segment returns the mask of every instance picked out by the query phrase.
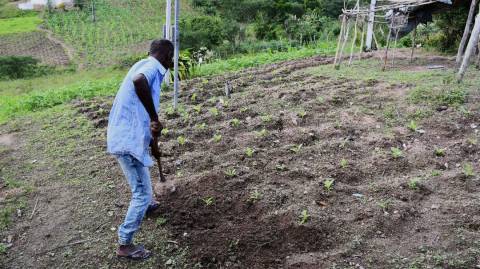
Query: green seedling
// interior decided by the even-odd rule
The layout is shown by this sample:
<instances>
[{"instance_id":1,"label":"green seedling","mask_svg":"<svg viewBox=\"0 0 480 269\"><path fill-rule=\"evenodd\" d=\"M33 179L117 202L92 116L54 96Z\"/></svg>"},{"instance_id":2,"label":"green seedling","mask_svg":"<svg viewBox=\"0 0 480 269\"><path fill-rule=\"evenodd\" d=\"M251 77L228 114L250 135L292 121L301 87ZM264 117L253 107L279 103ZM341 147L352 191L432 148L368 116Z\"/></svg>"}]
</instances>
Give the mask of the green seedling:
<instances>
[{"instance_id":1,"label":"green seedling","mask_svg":"<svg viewBox=\"0 0 480 269\"><path fill-rule=\"evenodd\" d=\"M348 167L348 161L346 159L342 159L340 162L340 167L344 169Z\"/></svg>"},{"instance_id":2,"label":"green seedling","mask_svg":"<svg viewBox=\"0 0 480 269\"><path fill-rule=\"evenodd\" d=\"M394 159L397 159L403 156L403 153L401 149L400 151L400 149L396 147L392 147L391 150L391 154Z\"/></svg>"},{"instance_id":3,"label":"green seedling","mask_svg":"<svg viewBox=\"0 0 480 269\"><path fill-rule=\"evenodd\" d=\"M441 171L437 170L433 170L430 175L433 177L439 176L442 175Z\"/></svg>"},{"instance_id":4,"label":"green seedling","mask_svg":"<svg viewBox=\"0 0 480 269\"><path fill-rule=\"evenodd\" d=\"M176 114L176 112L173 106L169 106L165 108L165 114L168 116L172 116Z\"/></svg>"},{"instance_id":5,"label":"green seedling","mask_svg":"<svg viewBox=\"0 0 480 269\"><path fill-rule=\"evenodd\" d=\"M475 174L472 164L468 163L464 164L463 168L463 172L466 177L471 177L475 176Z\"/></svg>"},{"instance_id":6,"label":"green seedling","mask_svg":"<svg viewBox=\"0 0 480 269\"><path fill-rule=\"evenodd\" d=\"M258 137L263 137L267 136L268 132L265 128L260 131L256 131L255 133L257 136Z\"/></svg>"},{"instance_id":7,"label":"green seedling","mask_svg":"<svg viewBox=\"0 0 480 269\"><path fill-rule=\"evenodd\" d=\"M230 121L230 125L233 127L238 127L240 124L240 120L236 118L235 118Z\"/></svg>"},{"instance_id":8,"label":"green seedling","mask_svg":"<svg viewBox=\"0 0 480 269\"><path fill-rule=\"evenodd\" d=\"M411 130L413 132L417 132L418 128L417 122L413 120L411 120L407 126L409 130Z\"/></svg>"},{"instance_id":9,"label":"green seedling","mask_svg":"<svg viewBox=\"0 0 480 269\"><path fill-rule=\"evenodd\" d=\"M215 104L217 102L217 98L216 97L212 97L208 99L207 102L211 104Z\"/></svg>"},{"instance_id":10,"label":"green seedling","mask_svg":"<svg viewBox=\"0 0 480 269\"><path fill-rule=\"evenodd\" d=\"M177 140L178 144L182 146L186 144L186 138L184 136L181 136L177 137Z\"/></svg>"},{"instance_id":11,"label":"green seedling","mask_svg":"<svg viewBox=\"0 0 480 269\"><path fill-rule=\"evenodd\" d=\"M218 134L216 134L213 136L213 140L215 143L219 143L222 139L222 135Z\"/></svg>"},{"instance_id":12,"label":"green seedling","mask_svg":"<svg viewBox=\"0 0 480 269\"><path fill-rule=\"evenodd\" d=\"M329 192L333 190L334 180L335 179L327 179L323 182L324 188L324 189L328 191Z\"/></svg>"},{"instance_id":13,"label":"green seedling","mask_svg":"<svg viewBox=\"0 0 480 269\"><path fill-rule=\"evenodd\" d=\"M299 145L295 145L290 148L290 152L291 150L292 152L297 154L298 153L300 152L303 146L302 144L297 144Z\"/></svg>"},{"instance_id":14,"label":"green seedling","mask_svg":"<svg viewBox=\"0 0 480 269\"><path fill-rule=\"evenodd\" d=\"M477 138L473 137L474 138L468 138L467 140L468 144L472 145L473 146L477 145L478 143L478 142Z\"/></svg>"},{"instance_id":15,"label":"green seedling","mask_svg":"<svg viewBox=\"0 0 480 269\"><path fill-rule=\"evenodd\" d=\"M390 199L386 199L384 200L380 200L382 201L378 202L379 207L384 211L386 211L390 208L392 203Z\"/></svg>"},{"instance_id":16,"label":"green seedling","mask_svg":"<svg viewBox=\"0 0 480 269\"><path fill-rule=\"evenodd\" d=\"M272 116L268 115L264 115L260 117L263 123L268 123L272 121Z\"/></svg>"},{"instance_id":17,"label":"green seedling","mask_svg":"<svg viewBox=\"0 0 480 269\"><path fill-rule=\"evenodd\" d=\"M240 112L243 113L247 112L249 109L248 107L242 107L241 109L240 107Z\"/></svg>"},{"instance_id":18,"label":"green seedling","mask_svg":"<svg viewBox=\"0 0 480 269\"><path fill-rule=\"evenodd\" d=\"M210 197L206 197L202 199L202 200L206 206L210 206L214 204L215 200L214 197L208 196Z\"/></svg>"},{"instance_id":19,"label":"green seedling","mask_svg":"<svg viewBox=\"0 0 480 269\"><path fill-rule=\"evenodd\" d=\"M320 96L319 95L316 99L317 103L322 104L326 101L325 100L324 97Z\"/></svg>"},{"instance_id":20,"label":"green seedling","mask_svg":"<svg viewBox=\"0 0 480 269\"><path fill-rule=\"evenodd\" d=\"M310 215L309 215L307 210L305 210L307 209L303 210L300 216L300 224L302 224L302 225L307 223L309 220L310 219Z\"/></svg>"},{"instance_id":21,"label":"green seedling","mask_svg":"<svg viewBox=\"0 0 480 269\"><path fill-rule=\"evenodd\" d=\"M287 166L284 164L277 164L275 168L277 169L275 170L281 171L285 171L287 170Z\"/></svg>"},{"instance_id":22,"label":"green seedling","mask_svg":"<svg viewBox=\"0 0 480 269\"><path fill-rule=\"evenodd\" d=\"M222 106L222 107L227 108L229 105L229 101L222 98L220 98L219 101Z\"/></svg>"},{"instance_id":23,"label":"green seedling","mask_svg":"<svg viewBox=\"0 0 480 269\"><path fill-rule=\"evenodd\" d=\"M259 200L261 199L261 193L257 190L256 190L252 192L249 197L247 201L251 203L255 203Z\"/></svg>"},{"instance_id":24,"label":"green seedling","mask_svg":"<svg viewBox=\"0 0 480 269\"><path fill-rule=\"evenodd\" d=\"M7 251L7 246L5 244L1 243L0 244L0 255L3 254L5 254Z\"/></svg>"},{"instance_id":25,"label":"green seedling","mask_svg":"<svg viewBox=\"0 0 480 269\"><path fill-rule=\"evenodd\" d=\"M194 102L197 100L197 94L195 93L193 93L190 98L191 101Z\"/></svg>"},{"instance_id":26,"label":"green seedling","mask_svg":"<svg viewBox=\"0 0 480 269\"><path fill-rule=\"evenodd\" d=\"M207 125L205 124L207 123L203 123L199 124L196 124L195 127L196 129L202 131L200 130L205 130Z\"/></svg>"},{"instance_id":27,"label":"green seedling","mask_svg":"<svg viewBox=\"0 0 480 269\"><path fill-rule=\"evenodd\" d=\"M255 151L255 150L249 147L248 146L245 150L245 153L247 157L251 158L253 155Z\"/></svg>"},{"instance_id":28,"label":"green seedling","mask_svg":"<svg viewBox=\"0 0 480 269\"><path fill-rule=\"evenodd\" d=\"M306 111L302 110L298 112L297 111L297 116L302 119L304 119L306 117L307 113Z\"/></svg>"},{"instance_id":29,"label":"green seedling","mask_svg":"<svg viewBox=\"0 0 480 269\"><path fill-rule=\"evenodd\" d=\"M205 78L203 79L202 80L202 84L206 84L210 81L209 80Z\"/></svg>"},{"instance_id":30,"label":"green seedling","mask_svg":"<svg viewBox=\"0 0 480 269\"><path fill-rule=\"evenodd\" d=\"M436 148L434 152L435 156L440 157L444 157L445 155L445 149L440 148Z\"/></svg>"},{"instance_id":31,"label":"green seedling","mask_svg":"<svg viewBox=\"0 0 480 269\"><path fill-rule=\"evenodd\" d=\"M202 105L200 104L193 106L193 110L198 114L200 114L202 109Z\"/></svg>"},{"instance_id":32,"label":"green seedling","mask_svg":"<svg viewBox=\"0 0 480 269\"><path fill-rule=\"evenodd\" d=\"M170 131L169 129L165 128L163 128L161 132L161 135L164 136L168 136L168 135Z\"/></svg>"},{"instance_id":33,"label":"green seedling","mask_svg":"<svg viewBox=\"0 0 480 269\"><path fill-rule=\"evenodd\" d=\"M410 189L413 190L418 190L419 188L420 178L413 178L409 180L408 184L407 184Z\"/></svg>"},{"instance_id":34,"label":"green seedling","mask_svg":"<svg viewBox=\"0 0 480 269\"><path fill-rule=\"evenodd\" d=\"M338 120L336 120L334 128L337 129L343 128L342 127L342 123Z\"/></svg>"},{"instance_id":35,"label":"green seedling","mask_svg":"<svg viewBox=\"0 0 480 269\"><path fill-rule=\"evenodd\" d=\"M185 123L187 123L190 119L190 115L189 113L185 111L185 112L182 113L182 118Z\"/></svg>"},{"instance_id":36,"label":"green seedling","mask_svg":"<svg viewBox=\"0 0 480 269\"><path fill-rule=\"evenodd\" d=\"M210 107L209 111L212 116L217 117L219 114L219 110L215 107L211 108Z\"/></svg>"},{"instance_id":37,"label":"green seedling","mask_svg":"<svg viewBox=\"0 0 480 269\"><path fill-rule=\"evenodd\" d=\"M167 219L162 217L158 217L160 218L157 218L156 223L157 226L163 226L167 223Z\"/></svg>"},{"instance_id":38,"label":"green seedling","mask_svg":"<svg viewBox=\"0 0 480 269\"><path fill-rule=\"evenodd\" d=\"M237 174L237 173L236 169L232 168L230 168L226 170L225 173L226 176L232 178L236 176Z\"/></svg>"}]
</instances>

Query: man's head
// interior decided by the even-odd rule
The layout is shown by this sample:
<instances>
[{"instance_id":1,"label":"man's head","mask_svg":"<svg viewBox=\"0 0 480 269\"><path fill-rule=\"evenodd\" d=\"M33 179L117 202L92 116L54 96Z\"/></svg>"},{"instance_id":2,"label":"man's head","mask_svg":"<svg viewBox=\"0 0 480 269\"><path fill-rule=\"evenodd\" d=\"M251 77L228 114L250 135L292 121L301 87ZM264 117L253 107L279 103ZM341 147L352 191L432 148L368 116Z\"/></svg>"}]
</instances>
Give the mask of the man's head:
<instances>
[{"instance_id":1,"label":"man's head","mask_svg":"<svg viewBox=\"0 0 480 269\"><path fill-rule=\"evenodd\" d=\"M164 39L160 39L162 40L154 40L151 44L150 48L149 55L157 59L165 68L169 69L173 68L174 47L172 42L168 40Z\"/></svg>"}]
</instances>

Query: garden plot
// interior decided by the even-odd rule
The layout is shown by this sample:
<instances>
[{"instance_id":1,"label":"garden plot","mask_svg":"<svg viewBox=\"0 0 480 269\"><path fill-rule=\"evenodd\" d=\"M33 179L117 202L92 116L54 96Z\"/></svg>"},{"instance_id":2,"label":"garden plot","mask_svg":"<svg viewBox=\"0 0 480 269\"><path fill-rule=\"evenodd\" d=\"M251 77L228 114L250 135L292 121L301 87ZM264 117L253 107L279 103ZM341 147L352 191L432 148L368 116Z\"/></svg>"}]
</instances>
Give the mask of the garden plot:
<instances>
[{"instance_id":1,"label":"garden plot","mask_svg":"<svg viewBox=\"0 0 480 269\"><path fill-rule=\"evenodd\" d=\"M176 183L175 191L162 193L158 198L162 206L156 218L172 235L179 245L188 246L190 262L208 268L348 268L435 268L473 268L478 262L480 248L479 158L478 131L480 119L477 91L469 91L469 85L458 86L444 73L411 67L422 74L407 70L408 58L397 59L398 68L403 71L390 70L373 79L368 75L377 72L376 61L366 60L337 74L329 64L333 59L318 57L271 65L222 76L195 79L184 83L180 108L176 113L170 106L170 91L162 96L162 117L166 126L161 139L166 177ZM78 102L79 111L91 118L100 129L105 126L109 106L104 99ZM230 82L232 93L229 99L224 94L226 81ZM441 59L446 66L452 65L447 59ZM153 168L153 180L159 177Z\"/></svg>"}]
</instances>

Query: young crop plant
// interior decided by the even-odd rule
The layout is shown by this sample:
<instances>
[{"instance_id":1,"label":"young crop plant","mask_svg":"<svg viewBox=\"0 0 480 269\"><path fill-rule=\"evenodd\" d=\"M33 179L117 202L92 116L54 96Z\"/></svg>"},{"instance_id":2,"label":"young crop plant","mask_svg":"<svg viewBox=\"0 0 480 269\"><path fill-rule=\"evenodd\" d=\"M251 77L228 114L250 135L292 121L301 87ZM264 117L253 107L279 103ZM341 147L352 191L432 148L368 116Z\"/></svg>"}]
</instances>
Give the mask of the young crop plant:
<instances>
[{"instance_id":1,"label":"young crop plant","mask_svg":"<svg viewBox=\"0 0 480 269\"><path fill-rule=\"evenodd\" d=\"M268 131L264 128L260 131L256 131L255 133L257 136L258 137L264 137L268 135Z\"/></svg>"},{"instance_id":2,"label":"young crop plant","mask_svg":"<svg viewBox=\"0 0 480 269\"><path fill-rule=\"evenodd\" d=\"M327 179L323 182L324 188L325 190L329 192L333 190L334 180L335 179Z\"/></svg>"},{"instance_id":3,"label":"young crop plant","mask_svg":"<svg viewBox=\"0 0 480 269\"><path fill-rule=\"evenodd\" d=\"M168 136L168 135L170 131L168 128L163 128L161 132L161 135L164 136Z\"/></svg>"},{"instance_id":4,"label":"young crop plant","mask_svg":"<svg viewBox=\"0 0 480 269\"><path fill-rule=\"evenodd\" d=\"M165 114L170 117L176 115L176 112L173 106L167 106L165 109Z\"/></svg>"},{"instance_id":5,"label":"young crop plant","mask_svg":"<svg viewBox=\"0 0 480 269\"><path fill-rule=\"evenodd\" d=\"M311 216L309 215L307 210L305 208L301 213L300 217L300 221L299 221L301 225L305 224L309 221Z\"/></svg>"},{"instance_id":6,"label":"young crop plant","mask_svg":"<svg viewBox=\"0 0 480 269\"><path fill-rule=\"evenodd\" d=\"M412 190L417 190L419 189L419 185L421 180L420 178L414 178L410 179L408 183L408 187Z\"/></svg>"},{"instance_id":7,"label":"young crop plant","mask_svg":"<svg viewBox=\"0 0 480 269\"><path fill-rule=\"evenodd\" d=\"M193 106L193 110L198 114L200 114L202 110L202 107L204 107L200 104Z\"/></svg>"},{"instance_id":8,"label":"young crop plant","mask_svg":"<svg viewBox=\"0 0 480 269\"><path fill-rule=\"evenodd\" d=\"M194 102L197 100L197 94L195 93L193 93L190 98L191 101Z\"/></svg>"},{"instance_id":9,"label":"young crop plant","mask_svg":"<svg viewBox=\"0 0 480 269\"><path fill-rule=\"evenodd\" d=\"M217 102L217 98L215 96L210 98L206 101L211 104L215 104Z\"/></svg>"},{"instance_id":10,"label":"young crop plant","mask_svg":"<svg viewBox=\"0 0 480 269\"><path fill-rule=\"evenodd\" d=\"M222 98L220 98L219 101L222 106L222 107L227 108L229 107L229 101Z\"/></svg>"},{"instance_id":11,"label":"young crop plant","mask_svg":"<svg viewBox=\"0 0 480 269\"><path fill-rule=\"evenodd\" d=\"M394 159L397 159L403 157L403 151L396 147L391 147L391 154Z\"/></svg>"},{"instance_id":12,"label":"young crop plant","mask_svg":"<svg viewBox=\"0 0 480 269\"><path fill-rule=\"evenodd\" d=\"M378 202L379 207L384 211L389 211L387 210L391 207L392 203L390 199L386 199L384 200L380 200L382 201Z\"/></svg>"},{"instance_id":13,"label":"young crop plant","mask_svg":"<svg viewBox=\"0 0 480 269\"><path fill-rule=\"evenodd\" d=\"M467 139L468 144L474 146L478 144L478 141L476 137L472 137Z\"/></svg>"},{"instance_id":14,"label":"young crop plant","mask_svg":"<svg viewBox=\"0 0 480 269\"><path fill-rule=\"evenodd\" d=\"M215 117L219 116L220 113L219 110L215 107L211 108L210 107L209 111L211 115Z\"/></svg>"},{"instance_id":15,"label":"young crop plant","mask_svg":"<svg viewBox=\"0 0 480 269\"><path fill-rule=\"evenodd\" d=\"M243 113L247 112L249 109L248 107L242 107L241 109L240 107L240 112Z\"/></svg>"},{"instance_id":16,"label":"young crop plant","mask_svg":"<svg viewBox=\"0 0 480 269\"><path fill-rule=\"evenodd\" d=\"M287 166L284 164L277 164L275 168L277 169L275 170L281 171L285 171L287 170Z\"/></svg>"},{"instance_id":17,"label":"young crop plant","mask_svg":"<svg viewBox=\"0 0 480 269\"><path fill-rule=\"evenodd\" d=\"M441 148L436 148L434 152L435 156L440 157L444 157L445 155L445 149Z\"/></svg>"},{"instance_id":18,"label":"young crop plant","mask_svg":"<svg viewBox=\"0 0 480 269\"><path fill-rule=\"evenodd\" d=\"M230 121L230 125L233 127L238 127L240 124L240 120L236 118L235 118Z\"/></svg>"},{"instance_id":19,"label":"young crop plant","mask_svg":"<svg viewBox=\"0 0 480 269\"><path fill-rule=\"evenodd\" d=\"M261 199L261 194L258 190L254 190L256 191L251 192L247 201L252 204L257 202L257 201Z\"/></svg>"},{"instance_id":20,"label":"young crop plant","mask_svg":"<svg viewBox=\"0 0 480 269\"><path fill-rule=\"evenodd\" d=\"M0 244L0 255L2 255L6 253L7 251L7 246L5 244L1 243Z\"/></svg>"},{"instance_id":21,"label":"young crop plant","mask_svg":"<svg viewBox=\"0 0 480 269\"><path fill-rule=\"evenodd\" d=\"M214 204L215 200L214 197L209 196L202 199L202 200L206 206L210 206Z\"/></svg>"},{"instance_id":22,"label":"young crop plant","mask_svg":"<svg viewBox=\"0 0 480 269\"><path fill-rule=\"evenodd\" d=\"M222 139L222 135L218 134L216 134L213 136L213 140L215 143L219 143Z\"/></svg>"},{"instance_id":23,"label":"young crop plant","mask_svg":"<svg viewBox=\"0 0 480 269\"><path fill-rule=\"evenodd\" d=\"M433 170L430 175L430 176L434 177L442 175L442 172L438 170Z\"/></svg>"},{"instance_id":24,"label":"young crop plant","mask_svg":"<svg viewBox=\"0 0 480 269\"><path fill-rule=\"evenodd\" d=\"M316 99L317 103L319 104L323 104L325 102L325 98L321 96L318 96Z\"/></svg>"},{"instance_id":25,"label":"young crop plant","mask_svg":"<svg viewBox=\"0 0 480 269\"><path fill-rule=\"evenodd\" d=\"M463 168L463 172L464 174L467 178L475 176L475 174L472 164L468 163L464 164Z\"/></svg>"},{"instance_id":26,"label":"young crop plant","mask_svg":"<svg viewBox=\"0 0 480 269\"><path fill-rule=\"evenodd\" d=\"M196 123L195 128L200 131L205 130L207 125L205 124L207 123L200 123L202 124L197 124Z\"/></svg>"},{"instance_id":27,"label":"young crop plant","mask_svg":"<svg viewBox=\"0 0 480 269\"><path fill-rule=\"evenodd\" d=\"M418 125L416 121L412 120L411 120L407 126L409 130L411 130L413 132L417 132L418 128Z\"/></svg>"},{"instance_id":28,"label":"young crop plant","mask_svg":"<svg viewBox=\"0 0 480 269\"><path fill-rule=\"evenodd\" d=\"M255 151L255 150L249 147L248 146L245 150L245 152L246 156L250 158L254 155Z\"/></svg>"},{"instance_id":29,"label":"young crop plant","mask_svg":"<svg viewBox=\"0 0 480 269\"><path fill-rule=\"evenodd\" d=\"M299 145L294 145L290 148L290 152L291 151L296 154L300 152L303 146L302 144L297 144Z\"/></svg>"},{"instance_id":30,"label":"young crop plant","mask_svg":"<svg viewBox=\"0 0 480 269\"><path fill-rule=\"evenodd\" d=\"M302 109L303 110L301 110L297 112L297 116L302 119L303 119L307 116L307 112L306 111Z\"/></svg>"},{"instance_id":31,"label":"young crop plant","mask_svg":"<svg viewBox=\"0 0 480 269\"><path fill-rule=\"evenodd\" d=\"M232 178L236 176L237 174L237 173L236 169L232 168L228 168L225 172L225 175L228 177Z\"/></svg>"},{"instance_id":32,"label":"young crop plant","mask_svg":"<svg viewBox=\"0 0 480 269\"><path fill-rule=\"evenodd\" d=\"M347 160L342 158L342 160L340 162L340 167L344 169L348 167L348 162Z\"/></svg>"},{"instance_id":33,"label":"young crop plant","mask_svg":"<svg viewBox=\"0 0 480 269\"><path fill-rule=\"evenodd\" d=\"M185 137L183 136L179 136L178 138L177 136L177 141L180 146L184 146L185 145L187 141Z\"/></svg>"},{"instance_id":34,"label":"young crop plant","mask_svg":"<svg viewBox=\"0 0 480 269\"><path fill-rule=\"evenodd\" d=\"M260 117L263 123L268 123L272 121L272 116L270 115L264 115Z\"/></svg>"},{"instance_id":35,"label":"young crop plant","mask_svg":"<svg viewBox=\"0 0 480 269\"><path fill-rule=\"evenodd\" d=\"M167 222L167 219L163 217L158 217L156 220L156 225L160 227L160 226L164 226Z\"/></svg>"}]
</instances>

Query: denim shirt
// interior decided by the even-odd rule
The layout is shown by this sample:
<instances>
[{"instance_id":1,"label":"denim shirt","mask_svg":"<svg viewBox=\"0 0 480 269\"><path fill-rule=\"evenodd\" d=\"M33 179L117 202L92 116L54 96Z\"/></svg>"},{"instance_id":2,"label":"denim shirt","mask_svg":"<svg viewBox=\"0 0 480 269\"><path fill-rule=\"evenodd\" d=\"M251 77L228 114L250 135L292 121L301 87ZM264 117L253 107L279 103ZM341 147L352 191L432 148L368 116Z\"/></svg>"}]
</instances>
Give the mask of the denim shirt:
<instances>
[{"instance_id":1,"label":"denim shirt","mask_svg":"<svg viewBox=\"0 0 480 269\"><path fill-rule=\"evenodd\" d=\"M134 88L133 79L137 74L143 74L147 79L151 92L155 108L157 113L159 112L160 102L161 84L167 70L161 64L158 60L151 56L136 63L129 71L123 81L114 101L109 117L107 132L107 151L112 154L117 155L130 154L145 166L152 166L153 162L149 152L149 146L152 138L150 128L150 117L137 95Z\"/></svg>"}]
</instances>

